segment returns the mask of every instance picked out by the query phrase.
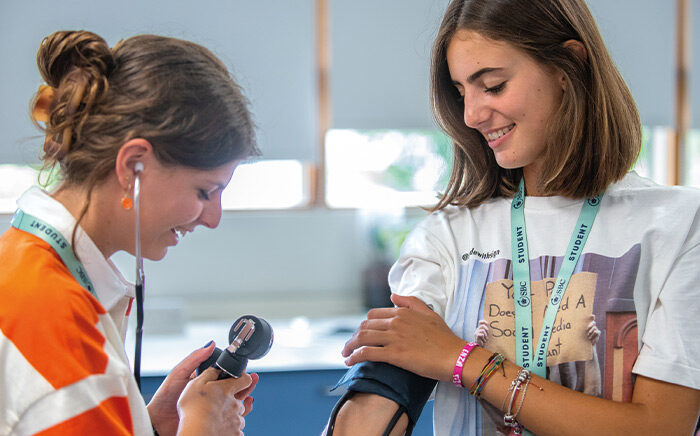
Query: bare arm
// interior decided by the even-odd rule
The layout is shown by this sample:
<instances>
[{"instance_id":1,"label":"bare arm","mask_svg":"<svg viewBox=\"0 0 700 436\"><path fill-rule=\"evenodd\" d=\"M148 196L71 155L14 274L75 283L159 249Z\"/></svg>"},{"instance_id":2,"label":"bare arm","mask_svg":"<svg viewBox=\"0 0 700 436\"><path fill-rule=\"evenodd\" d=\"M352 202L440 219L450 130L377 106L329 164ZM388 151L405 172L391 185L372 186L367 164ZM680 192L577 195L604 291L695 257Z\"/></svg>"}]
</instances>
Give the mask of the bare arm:
<instances>
[{"instance_id":1,"label":"bare arm","mask_svg":"<svg viewBox=\"0 0 700 436\"><path fill-rule=\"evenodd\" d=\"M700 391L640 376L636 379L632 401L627 403L613 401L580 393L534 375L532 382L543 389L530 387L521 411L517 418L520 423L537 435L561 435L594 434L598 435L647 434L691 435L696 423L700 406ZM489 379L481 397L496 407L501 407L511 381L515 378L520 368L516 365L505 361L505 378L500 371ZM483 349L475 349L470 363L463 372L464 384L468 386L477 378L483 364L487 362L491 353Z\"/></svg>"},{"instance_id":2,"label":"bare arm","mask_svg":"<svg viewBox=\"0 0 700 436\"><path fill-rule=\"evenodd\" d=\"M574 435L580 433L606 435L633 434L691 434L695 426L700 408L700 391L686 387L638 376L635 384L632 401L626 404L582 394L533 375L533 383L543 389L529 389L517 421L538 435ZM393 295L394 304L405 307L373 310L346 346L343 354L348 357L347 364L354 364L366 360L387 362L425 376L443 381L450 381L455 362L465 342L451 332L442 319L417 299ZM491 377L482 392L483 399L500 408L512 380L516 377L519 367L507 361L504 365L505 377L501 371ZM483 348L476 348L466 361L463 371L463 385L470 386L492 354Z\"/></svg>"},{"instance_id":3,"label":"bare arm","mask_svg":"<svg viewBox=\"0 0 700 436\"><path fill-rule=\"evenodd\" d=\"M358 393L346 402L338 413L333 436L351 436L374 435L381 435L398 408L398 405L393 401L375 394L362 394ZM391 436L400 436L404 434L408 423L408 419L404 413L391 432Z\"/></svg>"}]
</instances>

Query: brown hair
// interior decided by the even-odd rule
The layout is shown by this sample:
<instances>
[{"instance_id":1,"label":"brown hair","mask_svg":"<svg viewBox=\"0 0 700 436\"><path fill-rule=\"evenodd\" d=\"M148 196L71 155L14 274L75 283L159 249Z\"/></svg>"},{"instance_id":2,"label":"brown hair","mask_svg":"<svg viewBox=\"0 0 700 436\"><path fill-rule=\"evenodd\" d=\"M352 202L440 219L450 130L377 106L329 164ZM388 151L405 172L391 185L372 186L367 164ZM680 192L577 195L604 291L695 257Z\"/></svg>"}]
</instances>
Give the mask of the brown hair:
<instances>
[{"instance_id":1,"label":"brown hair","mask_svg":"<svg viewBox=\"0 0 700 436\"><path fill-rule=\"evenodd\" d=\"M81 220L89 206L92 189L112 172L120 147L130 139L143 138L149 141L158 160L163 163L206 169L259 154L255 141L254 127L248 108L248 102L222 62L207 49L188 41L152 35L135 36L119 42L112 50L100 36L87 31L59 31L43 39L37 54L37 64L42 77L51 89L49 113L44 129L46 133L43 158L45 167L59 166L63 182L67 184L84 185L87 189L87 201L77 221ZM42 97L41 90L35 97L35 105Z\"/></svg>"},{"instance_id":2,"label":"brown hair","mask_svg":"<svg viewBox=\"0 0 700 436\"><path fill-rule=\"evenodd\" d=\"M152 144L155 154L162 163L182 165L195 168L212 168L257 154L254 131L247 101L223 64L206 48L187 41L152 35L139 35L119 42L112 51L101 37L88 31L59 31L43 39L37 54L37 62L40 73L55 95L46 127L47 141L43 158L48 164L59 163L64 180L69 183L97 182L106 177L113 168L119 147L132 138L145 138Z\"/></svg>"},{"instance_id":3,"label":"brown hair","mask_svg":"<svg viewBox=\"0 0 700 436\"><path fill-rule=\"evenodd\" d=\"M467 127L463 119L464 103L459 99L451 78L446 59L447 47L457 31L462 29L474 31L489 39L507 42L524 51L543 66L552 67L564 73L566 90L559 108L548 124L543 170L538 181L538 188L544 195L559 195L572 198L582 198L600 194L613 182L620 180L633 166L641 146L641 122L631 94L609 55L593 18L583 0L453 0L447 8L433 47L431 66L431 104L438 124L453 140L454 159L451 176L444 194L433 210L438 210L450 205L474 207L491 198L502 196L513 196L522 175L522 169L506 169L499 167L485 139L477 130ZM579 40L585 48L588 59L583 59L563 44L569 40Z\"/></svg>"}]
</instances>

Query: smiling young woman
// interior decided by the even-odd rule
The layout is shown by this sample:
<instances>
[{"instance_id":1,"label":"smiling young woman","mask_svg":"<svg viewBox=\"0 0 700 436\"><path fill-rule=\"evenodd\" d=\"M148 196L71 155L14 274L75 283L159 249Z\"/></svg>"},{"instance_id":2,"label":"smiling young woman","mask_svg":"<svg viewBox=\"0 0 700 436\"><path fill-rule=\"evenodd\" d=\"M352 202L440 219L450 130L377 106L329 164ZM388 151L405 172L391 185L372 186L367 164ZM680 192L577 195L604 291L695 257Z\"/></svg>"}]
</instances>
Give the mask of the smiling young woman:
<instances>
[{"instance_id":1,"label":"smiling young woman","mask_svg":"<svg viewBox=\"0 0 700 436\"><path fill-rule=\"evenodd\" d=\"M332 414L328 430L335 435L408 434L435 385L434 428L436 436L532 433L546 435L691 434L700 412L700 346L693 335L699 329L700 271L696 266L700 250L700 191L688 188L660 186L630 171L641 146L639 117L632 97L609 55L584 0L452 0L445 14L433 48L431 97L436 120L453 141L454 161L448 188L432 212L407 238L389 276L395 308L373 309L342 351L348 365L348 391ZM494 259L465 255L474 252L498 253Z\"/></svg>"},{"instance_id":2,"label":"smiling young woman","mask_svg":"<svg viewBox=\"0 0 700 436\"><path fill-rule=\"evenodd\" d=\"M46 167L57 167L61 176L60 184L52 193L33 187L19 199L13 227L0 237L0 417L0 434L154 434L241 434L245 416L251 409L256 376L244 374L241 378L217 381L217 370L209 369L194 380L189 379L195 368L212 354L214 343L191 353L169 375L146 407L124 353L124 336L135 290L108 259L118 250L135 254L138 233L143 257L158 261L186 233L198 227L217 228L221 217L221 194L240 161L257 152L247 101L221 61L203 47L187 41L151 35L133 36L111 47L99 36L87 31L59 31L43 39L37 54L38 69L46 83L35 96L32 117L46 133L43 159ZM138 204L140 231L136 233L136 194L140 197Z\"/></svg>"}]
</instances>

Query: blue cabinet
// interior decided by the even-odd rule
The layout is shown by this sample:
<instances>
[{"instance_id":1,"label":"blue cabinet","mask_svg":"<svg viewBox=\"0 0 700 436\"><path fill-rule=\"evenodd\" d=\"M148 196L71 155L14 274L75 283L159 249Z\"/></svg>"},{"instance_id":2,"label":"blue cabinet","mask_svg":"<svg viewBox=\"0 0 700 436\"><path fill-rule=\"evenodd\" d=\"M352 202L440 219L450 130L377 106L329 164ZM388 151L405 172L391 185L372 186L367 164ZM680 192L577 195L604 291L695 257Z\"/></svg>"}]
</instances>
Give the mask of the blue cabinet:
<instances>
[{"instance_id":1,"label":"blue cabinet","mask_svg":"<svg viewBox=\"0 0 700 436\"><path fill-rule=\"evenodd\" d=\"M254 400L253 412L246 419L245 434L253 436L276 435L320 435L335 404L339 398L339 394L329 391L346 371L340 369L335 370L325 370L258 372L260 380L253 394ZM425 436L432 435L432 402L429 401L413 433L417 436ZM148 401L162 381L162 377L144 377L142 381L144 396Z\"/></svg>"}]
</instances>

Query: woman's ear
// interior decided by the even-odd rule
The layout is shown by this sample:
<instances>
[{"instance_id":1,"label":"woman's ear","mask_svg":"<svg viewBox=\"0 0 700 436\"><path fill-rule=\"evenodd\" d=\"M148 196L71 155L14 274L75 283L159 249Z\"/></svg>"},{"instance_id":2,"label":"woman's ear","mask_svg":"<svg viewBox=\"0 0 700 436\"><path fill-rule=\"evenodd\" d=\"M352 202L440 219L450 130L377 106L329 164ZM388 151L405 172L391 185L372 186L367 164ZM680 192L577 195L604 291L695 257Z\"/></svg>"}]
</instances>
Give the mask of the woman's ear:
<instances>
[{"instance_id":1,"label":"woman's ear","mask_svg":"<svg viewBox=\"0 0 700 436\"><path fill-rule=\"evenodd\" d=\"M141 163L142 169L153 163L154 157L152 145L146 139L140 138L134 138L123 144L117 155L115 165L115 172L118 178L119 182L123 189L128 189L129 184L133 181L137 163Z\"/></svg>"},{"instance_id":2,"label":"woman's ear","mask_svg":"<svg viewBox=\"0 0 700 436\"><path fill-rule=\"evenodd\" d=\"M588 58L587 55L587 51L583 43L577 40L572 39L564 42L562 45L565 49L570 50L582 63L586 63ZM566 92L566 76L562 73L560 79L560 83L563 92Z\"/></svg>"},{"instance_id":3,"label":"woman's ear","mask_svg":"<svg viewBox=\"0 0 700 436\"><path fill-rule=\"evenodd\" d=\"M577 40L572 39L564 42L563 47L572 51L583 63L587 62L587 51L585 47L582 42Z\"/></svg>"}]
</instances>

